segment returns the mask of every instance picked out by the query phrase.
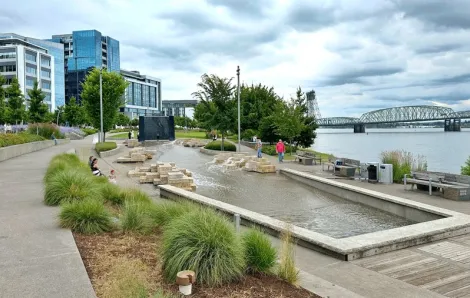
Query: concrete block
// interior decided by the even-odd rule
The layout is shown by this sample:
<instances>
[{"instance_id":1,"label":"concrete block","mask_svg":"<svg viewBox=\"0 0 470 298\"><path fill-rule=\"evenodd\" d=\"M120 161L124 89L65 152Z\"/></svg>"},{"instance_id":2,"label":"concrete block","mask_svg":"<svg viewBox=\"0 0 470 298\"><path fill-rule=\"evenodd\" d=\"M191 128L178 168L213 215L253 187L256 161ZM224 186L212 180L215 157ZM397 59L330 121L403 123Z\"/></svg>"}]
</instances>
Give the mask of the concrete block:
<instances>
[{"instance_id":1,"label":"concrete block","mask_svg":"<svg viewBox=\"0 0 470 298\"><path fill-rule=\"evenodd\" d=\"M150 172L150 167L140 167L139 170L139 172Z\"/></svg>"}]
</instances>

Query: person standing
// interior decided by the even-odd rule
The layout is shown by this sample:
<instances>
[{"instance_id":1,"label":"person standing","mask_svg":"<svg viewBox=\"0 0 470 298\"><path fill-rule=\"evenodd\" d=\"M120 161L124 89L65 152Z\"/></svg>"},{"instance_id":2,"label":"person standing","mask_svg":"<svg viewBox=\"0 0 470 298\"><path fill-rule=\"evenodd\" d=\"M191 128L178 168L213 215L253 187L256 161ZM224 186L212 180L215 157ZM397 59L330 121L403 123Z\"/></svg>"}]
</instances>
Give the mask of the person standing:
<instances>
[{"instance_id":1,"label":"person standing","mask_svg":"<svg viewBox=\"0 0 470 298\"><path fill-rule=\"evenodd\" d=\"M257 156L258 158L262 158L262 144L261 139L258 139L257 142L256 146L257 152Z\"/></svg>"},{"instance_id":2,"label":"person standing","mask_svg":"<svg viewBox=\"0 0 470 298\"><path fill-rule=\"evenodd\" d=\"M57 144L57 140L55 136L55 135L54 131L51 136L52 140L54 140L55 144L56 146Z\"/></svg>"},{"instance_id":3,"label":"person standing","mask_svg":"<svg viewBox=\"0 0 470 298\"><path fill-rule=\"evenodd\" d=\"M284 162L283 161L285 150L285 146L281 138L278 143L276 145L276 151L278 155L279 164L280 163Z\"/></svg>"},{"instance_id":4,"label":"person standing","mask_svg":"<svg viewBox=\"0 0 470 298\"><path fill-rule=\"evenodd\" d=\"M128 139L131 139L132 138L132 134L130 130L128 133Z\"/></svg>"}]
</instances>

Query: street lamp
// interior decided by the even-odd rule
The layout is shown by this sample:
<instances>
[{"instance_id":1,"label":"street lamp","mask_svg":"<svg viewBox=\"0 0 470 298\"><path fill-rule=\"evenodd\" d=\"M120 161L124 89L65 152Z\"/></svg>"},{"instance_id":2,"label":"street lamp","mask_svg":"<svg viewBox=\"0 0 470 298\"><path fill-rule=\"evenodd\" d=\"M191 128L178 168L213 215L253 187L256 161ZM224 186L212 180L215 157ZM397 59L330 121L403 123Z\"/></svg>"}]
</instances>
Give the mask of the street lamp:
<instances>
[{"instance_id":1,"label":"street lamp","mask_svg":"<svg viewBox=\"0 0 470 298\"><path fill-rule=\"evenodd\" d=\"M238 151L241 152L241 143L240 139L241 137L240 132L241 134L240 117L240 69L238 65L237 68L237 89L238 107Z\"/></svg>"},{"instance_id":2,"label":"street lamp","mask_svg":"<svg viewBox=\"0 0 470 298\"><path fill-rule=\"evenodd\" d=\"M100 82L99 80L100 88L100 142L104 142L104 138L103 119L103 107L102 88L102 70L107 68L102 66L100 68L100 78L99 76Z\"/></svg>"}]
</instances>

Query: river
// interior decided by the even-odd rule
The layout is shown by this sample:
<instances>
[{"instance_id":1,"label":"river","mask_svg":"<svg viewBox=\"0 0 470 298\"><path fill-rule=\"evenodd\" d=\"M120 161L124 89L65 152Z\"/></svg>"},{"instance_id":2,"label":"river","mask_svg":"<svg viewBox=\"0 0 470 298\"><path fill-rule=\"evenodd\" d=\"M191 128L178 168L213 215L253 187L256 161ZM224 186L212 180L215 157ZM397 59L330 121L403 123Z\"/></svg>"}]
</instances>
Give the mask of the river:
<instances>
[{"instance_id":1,"label":"river","mask_svg":"<svg viewBox=\"0 0 470 298\"><path fill-rule=\"evenodd\" d=\"M428 165L428 170L455 173L460 173L460 167L463 165L470 154L470 129L466 128L459 132L444 132L442 128L407 128L385 129L368 129L366 126L366 133L360 133L354 134L352 129L330 129L322 128L317 130L317 137L312 148L317 151L321 152L330 153L336 156L360 160L362 162L369 162L380 161L380 155L382 151L403 150L413 153L415 155L421 155L426 158Z\"/></svg>"}]
</instances>

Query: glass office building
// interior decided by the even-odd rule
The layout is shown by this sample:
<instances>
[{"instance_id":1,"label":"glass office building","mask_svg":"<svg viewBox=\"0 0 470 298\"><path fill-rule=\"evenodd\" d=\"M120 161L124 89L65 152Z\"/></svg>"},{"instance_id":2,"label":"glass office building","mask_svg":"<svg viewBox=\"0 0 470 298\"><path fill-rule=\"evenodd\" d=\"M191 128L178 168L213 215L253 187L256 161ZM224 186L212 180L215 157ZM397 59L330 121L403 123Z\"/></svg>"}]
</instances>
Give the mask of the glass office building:
<instances>
[{"instance_id":1,"label":"glass office building","mask_svg":"<svg viewBox=\"0 0 470 298\"><path fill-rule=\"evenodd\" d=\"M55 106L56 108L65 104L65 88L64 65L64 49L63 45L54 42L48 41L27 37L12 33L0 33L0 39L10 38L14 38L25 41L29 43L40 47L47 50L48 54L54 57L54 72L53 70L54 82ZM48 104L51 105L50 101Z\"/></svg>"},{"instance_id":2,"label":"glass office building","mask_svg":"<svg viewBox=\"0 0 470 298\"><path fill-rule=\"evenodd\" d=\"M84 30L82 31L75 31L71 34L57 35L53 35L51 41L63 44L65 64L64 63L65 81L65 100L67 103L72 96L80 102L81 85L89 71L95 68L105 67L110 71L120 72L120 49L119 42L111 37L103 36L98 30Z\"/></svg>"},{"instance_id":3,"label":"glass office building","mask_svg":"<svg viewBox=\"0 0 470 298\"><path fill-rule=\"evenodd\" d=\"M186 109L184 108L195 107L199 101L195 100L166 100L162 102L162 112L164 116L175 116L180 117L187 116L186 113Z\"/></svg>"},{"instance_id":4,"label":"glass office building","mask_svg":"<svg viewBox=\"0 0 470 298\"><path fill-rule=\"evenodd\" d=\"M129 84L125 91L125 106L120 108L120 111L131 119L137 118L140 116L157 116L161 115L161 109L162 105L161 96L161 79L150 77L151 76L142 75L137 71L133 71L121 70L121 74Z\"/></svg>"}]
</instances>

